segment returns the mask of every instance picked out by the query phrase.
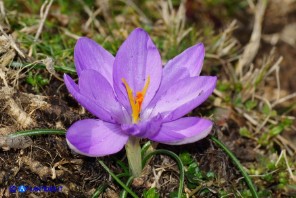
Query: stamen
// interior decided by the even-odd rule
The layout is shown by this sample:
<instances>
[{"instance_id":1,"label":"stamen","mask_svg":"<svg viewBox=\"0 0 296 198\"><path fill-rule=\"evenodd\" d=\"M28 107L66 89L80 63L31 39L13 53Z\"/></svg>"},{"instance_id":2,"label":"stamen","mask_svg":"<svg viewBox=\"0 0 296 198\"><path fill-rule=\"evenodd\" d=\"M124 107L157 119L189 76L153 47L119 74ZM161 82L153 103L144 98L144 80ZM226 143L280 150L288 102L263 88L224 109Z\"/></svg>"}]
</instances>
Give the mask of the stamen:
<instances>
[{"instance_id":1,"label":"stamen","mask_svg":"<svg viewBox=\"0 0 296 198\"><path fill-rule=\"evenodd\" d=\"M140 110L141 110L141 106L143 101L146 94L146 92L150 83L150 76L148 76L147 81L142 91L141 92L137 92L136 99L136 103L140 104L139 105Z\"/></svg>"},{"instance_id":2,"label":"stamen","mask_svg":"<svg viewBox=\"0 0 296 198\"><path fill-rule=\"evenodd\" d=\"M142 103L143 103L146 92L150 83L150 76L148 76L147 81L142 91L138 92L137 93L135 97L133 96L133 92L132 90L124 78L122 78L122 82L123 82L127 91L128 96L132 111L132 117L133 123L137 123L139 119L139 117L141 110Z\"/></svg>"},{"instance_id":3,"label":"stamen","mask_svg":"<svg viewBox=\"0 0 296 198\"><path fill-rule=\"evenodd\" d=\"M132 110L132 113L133 123L134 121L137 116L137 115L134 114L137 112L137 108L133 97L133 93L130 87L124 78L122 78L122 80L126 88L128 96Z\"/></svg>"}]
</instances>

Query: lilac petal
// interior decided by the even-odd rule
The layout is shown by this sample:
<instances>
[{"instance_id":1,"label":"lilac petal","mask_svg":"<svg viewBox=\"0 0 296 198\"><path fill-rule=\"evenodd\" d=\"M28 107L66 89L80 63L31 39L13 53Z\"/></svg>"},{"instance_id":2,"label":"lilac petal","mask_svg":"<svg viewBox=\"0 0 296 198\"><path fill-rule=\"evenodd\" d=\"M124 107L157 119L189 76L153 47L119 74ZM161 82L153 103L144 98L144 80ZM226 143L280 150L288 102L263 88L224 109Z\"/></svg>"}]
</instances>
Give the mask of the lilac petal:
<instances>
[{"instance_id":1,"label":"lilac petal","mask_svg":"<svg viewBox=\"0 0 296 198\"><path fill-rule=\"evenodd\" d=\"M161 127L162 122L162 118L160 114L153 118L145 121L140 121L139 123L135 124L132 123L128 124L123 124L122 123L121 128L123 132L124 133L130 136L135 136L141 138L145 138L155 135L153 134L157 134Z\"/></svg>"},{"instance_id":2,"label":"lilac petal","mask_svg":"<svg viewBox=\"0 0 296 198\"><path fill-rule=\"evenodd\" d=\"M98 105L94 99L84 95L80 93L80 90L78 86L72 79L72 78L65 74L64 76L64 80L65 84L68 89L68 90L79 103L90 112L97 117L105 121L106 121L114 123L117 121L110 115L110 113L100 106Z\"/></svg>"},{"instance_id":3,"label":"lilac petal","mask_svg":"<svg viewBox=\"0 0 296 198\"><path fill-rule=\"evenodd\" d=\"M128 136L122 133L119 125L106 122L100 120L90 119L84 119L86 120L81 120L74 123L68 130L66 134L66 139L68 144L71 149L80 154L93 157L99 157L119 152L121 150L128 140Z\"/></svg>"},{"instance_id":4,"label":"lilac petal","mask_svg":"<svg viewBox=\"0 0 296 198\"><path fill-rule=\"evenodd\" d=\"M95 101L97 105L101 107L113 117L117 122L118 123L122 123L126 122L131 119L129 117L125 117L122 111L124 110L124 109L116 99L112 88L108 81L98 72L90 69L91 70L85 70L81 72L79 79L79 89L81 94Z\"/></svg>"},{"instance_id":5,"label":"lilac petal","mask_svg":"<svg viewBox=\"0 0 296 198\"><path fill-rule=\"evenodd\" d=\"M85 37L80 37L82 38L79 38L75 46L74 51L74 58L76 69L78 76L80 76L81 72L84 70L88 69L92 69L97 71L105 77L112 86L113 82L112 75L114 58L112 54L111 54L98 44L94 41L90 39Z\"/></svg>"},{"instance_id":6,"label":"lilac petal","mask_svg":"<svg viewBox=\"0 0 296 198\"><path fill-rule=\"evenodd\" d=\"M165 78L165 75L173 70L184 67L189 71L190 77L198 76L200 74L202 67L205 54L204 44L200 43L198 44L193 46L187 49L177 56L169 61L167 61L169 62L165 65L163 73Z\"/></svg>"},{"instance_id":7,"label":"lilac petal","mask_svg":"<svg viewBox=\"0 0 296 198\"><path fill-rule=\"evenodd\" d=\"M167 73L163 73L162 80L159 88L157 92L154 97L146 108L147 109L144 109L142 114L141 117L145 119L147 119L150 115L152 111L156 104L164 93L172 86L172 82L176 83L180 81L182 79L187 78L189 77L189 73L187 69L182 67L178 68L174 67L171 71Z\"/></svg>"},{"instance_id":8,"label":"lilac petal","mask_svg":"<svg viewBox=\"0 0 296 198\"><path fill-rule=\"evenodd\" d=\"M161 128L159 132L155 135L148 138L154 141L166 144L174 145L178 145L192 143L204 138L205 137L209 134L212 128L213 123L209 120L201 118L193 117L185 117L171 122L163 123Z\"/></svg>"},{"instance_id":9,"label":"lilac petal","mask_svg":"<svg viewBox=\"0 0 296 198\"><path fill-rule=\"evenodd\" d=\"M133 91L134 96L137 92L142 91L148 79L148 75L150 78L150 83L147 90L144 100L142 104L142 109L144 109L149 103L155 94L159 86L161 79L162 70L162 66L160 54L147 33L142 29L138 28L133 31L119 49L115 58L114 65L113 75L114 83L114 90L118 97L118 99L125 107L130 109L130 103L128 99L126 88L121 80L124 78Z\"/></svg>"},{"instance_id":10,"label":"lilac petal","mask_svg":"<svg viewBox=\"0 0 296 198\"><path fill-rule=\"evenodd\" d=\"M177 119L185 115L191 111L206 100L212 93L216 85L217 77L207 76L200 76L198 77L193 77L184 79L173 85L165 92L156 104L153 110L151 115L152 117L160 113L163 117L163 121L165 122Z\"/></svg>"},{"instance_id":11,"label":"lilac petal","mask_svg":"<svg viewBox=\"0 0 296 198\"><path fill-rule=\"evenodd\" d=\"M199 75L202 68L203 61L205 53L204 47L202 43L201 43L187 49L183 52L174 58L169 61L168 62L165 66L163 70L162 76L162 80L159 88L156 94L143 113L143 117L148 117L150 114L155 105L162 95L172 86L172 82L177 83L181 80L185 78L197 76Z\"/></svg>"}]
</instances>

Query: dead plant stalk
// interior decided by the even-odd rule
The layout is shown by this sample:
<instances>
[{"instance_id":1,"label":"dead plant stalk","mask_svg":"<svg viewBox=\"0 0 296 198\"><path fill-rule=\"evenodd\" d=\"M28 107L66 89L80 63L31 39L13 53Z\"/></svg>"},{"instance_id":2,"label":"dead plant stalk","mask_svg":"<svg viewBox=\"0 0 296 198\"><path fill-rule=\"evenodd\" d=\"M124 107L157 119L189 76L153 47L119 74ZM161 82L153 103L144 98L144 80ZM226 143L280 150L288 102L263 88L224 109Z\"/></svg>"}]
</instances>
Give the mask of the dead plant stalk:
<instances>
[{"instance_id":1,"label":"dead plant stalk","mask_svg":"<svg viewBox=\"0 0 296 198\"><path fill-rule=\"evenodd\" d=\"M49 12L51 6L53 2L53 0L46 0L42 5L40 11L40 18L41 18L38 29L34 38L34 42L30 47L30 49L28 55L30 57L32 56L34 44L36 43L40 36L42 32L44 25L45 22ZM45 8L45 12L44 10Z\"/></svg>"},{"instance_id":2,"label":"dead plant stalk","mask_svg":"<svg viewBox=\"0 0 296 198\"><path fill-rule=\"evenodd\" d=\"M245 49L240 59L236 69L236 74L242 76L243 72L243 68L251 63L254 59L258 51L260 44L261 35L263 18L266 8L267 4L267 0L259 0L256 6L255 13L255 20L253 28L253 31L250 40Z\"/></svg>"}]
</instances>

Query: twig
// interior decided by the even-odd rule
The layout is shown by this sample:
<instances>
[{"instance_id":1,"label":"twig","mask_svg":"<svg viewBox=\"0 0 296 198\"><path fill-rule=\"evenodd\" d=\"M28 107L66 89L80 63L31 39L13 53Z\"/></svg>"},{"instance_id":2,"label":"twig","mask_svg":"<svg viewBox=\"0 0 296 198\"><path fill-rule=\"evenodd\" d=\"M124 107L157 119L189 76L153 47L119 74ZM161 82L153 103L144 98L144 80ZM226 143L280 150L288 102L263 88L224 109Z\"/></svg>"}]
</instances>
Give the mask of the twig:
<instances>
[{"instance_id":1,"label":"twig","mask_svg":"<svg viewBox=\"0 0 296 198\"><path fill-rule=\"evenodd\" d=\"M18 105L16 101L12 98L12 94L14 93L12 88L8 87L2 87L2 89L0 91L0 98L4 98L6 100L5 104L7 107L7 111L11 117L13 117L18 125L20 125L21 128L26 128L29 126L33 126L36 124L29 114L28 114L24 111L20 105Z\"/></svg>"},{"instance_id":2,"label":"twig","mask_svg":"<svg viewBox=\"0 0 296 198\"><path fill-rule=\"evenodd\" d=\"M282 150L282 151L275 165L277 168L279 161L280 163L280 161L283 156L287 167L287 169L288 171L292 180L295 182L296 182L296 177L293 173L290 166L288 161L287 158L286 154L286 150Z\"/></svg>"},{"instance_id":3,"label":"twig","mask_svg":"<svg viewBox=\"0 0 296 198\"><path fill-rule=\"evenodd\" d=\"M133 8L142 18L144 22L150 25L152 24L151 20L149 20L149 19L145 14L137 5L138 4L136 4L131 0L122 0L123 3L125 3Z\"/></svg>"},{"instance_id":4,"label":"twig","mask_svg":"<svg viewBox=\"0 0 296 198\"><path fill-rule=\"evenodd\" d=\"M6 16L4 3L3 0L0 0L0 12L2 16L0 17L4 18L5 22L9 25L9 22Z\"/></svg>"},{"instance_id":5,"label":"twig","mask_svg":"<svg viewBox=\"0 0 296 198\"><path fill-rule=\"evenodd\" d=\"M60 77L59 77L54 68L54 63L52 58L48 57L46 59L42 60L43 63L46 67L47 71L59 80L63 82L63 79Z\"/></svg>"},{"instance_id":6,"label":"twig","mask_svg":"<svg viewBox=\"0 0 296 198\"><path fill-rule=\"evenodd\" d=\"M2 33L10 42L11 47L13 47L18 53L22 58L25 58L25 56L21 50L20 50L11 36L12 35L7 35L5 31L4 31L2 26L1 25L0 23L0 30Z\"/></svg>"},{"instance_id":7,"label":"twig","mask_svg":"<svg viewBox=\"0 0 296 198\"><path fill-rule=\"evenodd\" d=\"M276 170L274 170L270 172L268 172L264 174L252 175L248 175L251 177L263 177L269 175L270 175L279 171L277 168ZM241 177L236 180L237 183L241 180L245 178L243 177Z\"/></svg>"},{"instance_id":8,"label":"twig","mask_svg":"<svg viewBox=\"0 0 296 198\"><path fill-rule=\"evenodd\" d=\"M38 161L36 160L34 160L26 156L25 156L20 159L31 171L39 176L41 180L46 180L48 177L53 176L53 173L51 168L47 166L45 166ZM64 173L64 171L60 170L59 170L55 172L57 176L62 176Z\"/></svg>"},{"instance_id":9,"label":"twig","mask_svg":"<svg viewBox=\"0 0 296 198\"><path fill-rule=\"evenodd\" d=\"M88 28L91 24L93 20L94 22L94 20L98 14L100 14L102 10L101 9L100 7L99 9L95 10L92 14L90 18L89 16L89 18L85 24L85 28L88 29Z\"/></svg>"},{"instance_id":10,"label":"twig","mask_svg":"<svg viewBox=\"0 0 296 198\"><path fill-rule=\"evenodd\" d=\"M222 55L228 54L231 49L237 44L237 41L235 39L229 38L229 35L238 27L237 24L237 20L233 20L227 27L223 32L220 39L215 43L214 48L217 48L217 52L219 57L224 56Z\"/></svg>"},{"instance_id":11,"label":"twig","mask_svg":"<svg viewBox=\"0 0 296 198\"><path fill-rule=\"evenodd\" d=\"M262 24L263 18L267 4L267 0L259 0L259 2L257 4L255 12L255 20L252 34L250 40L245 49L242 55L236 68L236 74L242 76L243 71L243 67L250 64L254 59L258 51L260 44L261 32L262 28Z\"/></svg>"},{"instance_id":12,"label":"twig","mask_svg":"<svg viewBox=\"0 0 296 198\"><path fill-rule=\"evenodd\" d=\"M156 173L156 169L153 168L152 171L154 176L154 180L152 184L151 183L151 188L155 188L155 187L159 186L159 181L162 175L162 174L165 170L166 169L162 168L157 172L159 173Z\"/></svg>"},{"instance_id":13,"label":"twig","mask_svg":"<svg viewBox=\"0 0 296 198\"><path fill-rule=\"evenodd\" d=\"M1 67L0 70L0 78L1 78L3 82L5 87L9 87L9 86L5 77L5 73L3 71Z\"/></svg>"},{"instance_id":14,"label":"twig","mask_svg":"<svg viewBox=\"0 0 296 198\"><path fill-rule=\"evenodd\" d=\"M30 47L29 53L28 56L31 57L33 52L33 46L34 46L33 44L37 41L40 36L41 35L44 24L49 12L51 6L53 2L53 0L46 0L42 5L40 11L40 16L41 18L37 32L34 38L34 42ZM45 12L44 10L45 8Z\"/></svg>"},{"instance_id":15,"label":"twig","mask_svg":"<svg viewBox=\"0 0 296 198\"><path fill-rule=\"evenodd\" d=\"M177 46L182 40L187 35L193 30L190 28L185 29L186 13L185 6L185 2L186 1L182 0L179 7L177 11L174 8L171 0L166 1L162 0L163 1L159 1L159 6L162 19L168 32L171 37L171 41Z\"/></svg>"},{"instance_id":16,"label":"twig","mask_svg":"<svg viewBox=\"0 0 296 198\"><path fill-rule=\"evenodd\" d=\"M253 1L254 0L247 0L248 3L251 9L251 10L255 10L256 7Z\"/></svg>"},{"instance_id":17,"label":"twig","mask_svg":"<svg viewBox=\"0 0 296 198\"><path fill-rule=\"evenodd\" d=\"M279 69L280 71L280 63L281 63L283 59L282 55L276 62L269 70L266 75L268 75L275 70L276 77L277 89L277 95L275 103L279 100L280 96L281 87L280 84Z\"/></svg>"},{"instance_id":18,"label":"twig","mask_svg":"<svg viewBox=\"0 0 296 198\"><path fill-rule=\"evenodd\" d=\"M271 106L273 107L279 104L291 99L295 97L296 97L296 92L292 94L291 94L280 99L274 102Z\"/></svg>"},{"instance_id":19,"label":"twig","mask_svg":"<svg viewBox=\"0 0 296 198\"><path fill-rule=\"evenodd\" d=\"M259 132L266 124L269 120L271 116L270 114L269 114L262 123L261 125L257 126L255 133L255 134L259 133ZM254 95L254 97L258 99L263 101L267 105L269 109L272 109L270 102L265 98L258 95Z\"/></svg>"},{"instance_id":20,"label":"twig","mask_svg":"<svg viewBox=\"0 0 296 198\"><path fill-rule=\"evenodd\" d=\"M80 36L70 32L68 29L64 28L62 28L63 31L65 35L77 40L82 36Z\"/></svg>"},{"instance_id":21,"label":"twig","mask_svg":"<svg viewBox=\"0 0 296 198\"><path fill-rule=\"evenodd\" d=\"M13 117L14 117L17 123L23 128L27 128L29 126L34 126L36 124L30 116L16 103L14 99L10 98L7 100L7 104L10 108L8 110L9 114Z\"/></svg>"},{"instance_id":22,"label":"twig","mask_svg":"<svg viewBox=\"0 0 296 198\"><path fill-rule=\"evenodd\" d=\"M254 119L253 119L251 115L248 114L239 108L236 107L235 109L240 113L243 114L244 117L251 123L256 126L258 125L258 122Z\"/></svg>"},{"instance_id":23,"label":"twig","mask_svg":"<svg viewBox=\"0 0 296 198\"><path fill-rule=\"evenodd\" d=\"M53 2L53 0L50 0L49 4L47 0L43 3L43 4L40 10L40 13L41 21L40 21L38 29L34 39L34 42L36 42L40 36L44 25L46 19L50 8ZM48 4L46 7L47 2ZM44 10L45 7L45 12Z\"/></svg>"},{"instance_id":24,"label":"twig","mask_svg":"<svg viewBox=\"0 0 296 198\"><path fill-rule=\"evenodd\" d=\"M293 151L292 150L290 154L292 155L296 154L296 146L291 142L282 136L281 135L277 135L276 138L277 139L281 142L282 142L282 144L286 145L286 146L291 148Z\"/></svg>"},{"instance_id":25,"label":"twig","mask_svg":"<svg viewBox=\"0 0 296 198\"><path fill-rule=\"evenodd\" d=\"M104 36L106 35L106 33L104 29L104 27L103 29L99 21L100 20L98 20L94 17L96 16L87 5L83 0L78 0L79 3L83 6L83 10L87 13L89 17L94 23L94 24L100 33L101 34Z\"/></svg>"}]
</instances>

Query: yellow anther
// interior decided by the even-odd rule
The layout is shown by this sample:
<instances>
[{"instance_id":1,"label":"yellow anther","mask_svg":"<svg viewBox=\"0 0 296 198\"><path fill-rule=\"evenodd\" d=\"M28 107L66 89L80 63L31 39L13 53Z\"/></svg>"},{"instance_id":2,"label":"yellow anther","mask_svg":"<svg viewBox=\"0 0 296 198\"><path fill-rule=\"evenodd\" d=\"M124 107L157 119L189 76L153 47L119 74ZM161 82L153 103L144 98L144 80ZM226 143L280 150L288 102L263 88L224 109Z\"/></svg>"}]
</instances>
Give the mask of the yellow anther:
<instances>
[{"instance_id":1,"label":"yellow anther","mask_svg":"<svg viewBox=\"0 0 296 198\"><path fill-rule=\"evenodd\" d=\"M139 116L141 111L141 107L144 100L145 95L147 91L148 87L150 83L150 76L148 76L147 81L142 91L138 92L137 93L135 97L134 97L132 89L130 87L124 78L122 78L122 82L123 82L127 91L128 96L132 111L132 117L133 123L137 123L139 119Z\"/></svg>"}]
</instances>

